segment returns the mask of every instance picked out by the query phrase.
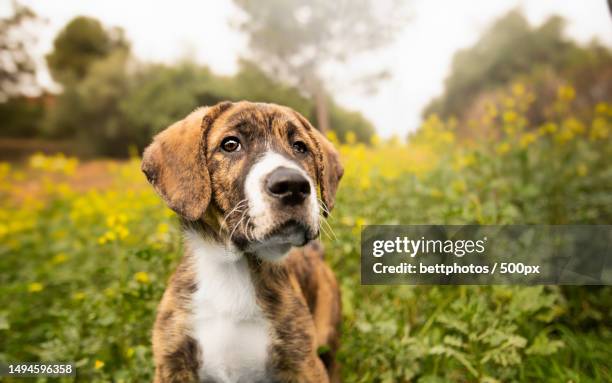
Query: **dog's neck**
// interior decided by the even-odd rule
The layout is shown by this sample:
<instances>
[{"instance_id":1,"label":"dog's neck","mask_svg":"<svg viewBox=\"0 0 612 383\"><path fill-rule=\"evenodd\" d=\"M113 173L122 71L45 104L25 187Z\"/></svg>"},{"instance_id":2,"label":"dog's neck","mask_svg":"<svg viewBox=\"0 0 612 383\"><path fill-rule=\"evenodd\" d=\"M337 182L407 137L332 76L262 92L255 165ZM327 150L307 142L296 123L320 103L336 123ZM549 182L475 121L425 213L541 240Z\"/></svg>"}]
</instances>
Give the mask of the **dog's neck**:
<instances>
[{"instance_id":1,"label":"dog's neck","mask_svg":"<svg viewBox=\"0 0 612 383\"><path fill-rule=\"evenodd\" d=\"M205 218L197 221L188 221L181 218L181 226L185 238L194 241L202 241L206 243L209 249L216 248L219 255L219 262L236 261L242 258L247 259L254 270L261 268L261 263L269 264L270 267L279 267L285 257L291 249L291 245L283 246L269 246L261 245L252 247L254 251L257 251L257 256L254 252L248 251L243 251L229 241L226 235L221 231L217 220L211 215L207 215Z\"/></svg>"},{"instance_id":2,"label":"dog's neck","mask_svg":"<svg viewBox=\"0 0 612 383\"><path fill-rule=\"evenodd\" d=\"M218 381L243 381L244 379L265 380L267 355L270 342L269 338L270 326L267 316L259 303L259 290L257 283L263 279L255 275L247 254L232 249L209 236L203 236L201 232L185 230L185 240L187 249L186 260L194 274L195 288L191 296L190 306L193 317L192 328L192 335L199 344L204 345L202 357L208 369L200 371L200 378Z\"/></svg>"},{"instance_id":3,"label":"dog's neck","mask_svg":"<svg viewBox=\"0 0 612 383\"><path fill-rule=\"evenodd\" d=\"M258 255L242 251L222 241L211 228L203 224L184 228L184 235L187 250L184 262L196 273L196 282L199 286L208 285L208 280L212 280L216 284L220 284L219 288L228 288L240 291L253 292L264 306L268 298L274 300L274 296L280 294L291 282L288 274L287 263L283 261L265 261ZM215 289L214 285L208 287Z\"/></svg>"}]
</instances>

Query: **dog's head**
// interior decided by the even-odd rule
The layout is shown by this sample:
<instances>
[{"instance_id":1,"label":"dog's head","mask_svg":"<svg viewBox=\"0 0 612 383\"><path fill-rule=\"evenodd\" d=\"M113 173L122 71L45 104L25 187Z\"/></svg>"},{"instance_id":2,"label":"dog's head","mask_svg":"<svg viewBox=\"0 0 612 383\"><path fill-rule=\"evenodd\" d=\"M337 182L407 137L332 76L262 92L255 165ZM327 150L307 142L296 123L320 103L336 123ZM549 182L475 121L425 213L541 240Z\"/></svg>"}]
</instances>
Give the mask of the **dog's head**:
<instances>
[{"instance_id":1,"label":"dog's head","mask_svg":"<svg viewBox=\"0 0 612 383\"><path fill-rule=\"evenodd\" d=\"M149 181L170 207L187 221L202 221L215 230L221 240L242 251L254 253L261 258L273 260L281 257L293 246L300 246L319 235L320 214L326 216L333 207L335 194L343 170L337 153L329 141L302 116L289 108L271 104L243 102L224 102L211 107L198 109L182 120L172 125L156 136L143 155L142 169ZM320 189L321 200L316 196Z\"/></svg>"}]
</instances>

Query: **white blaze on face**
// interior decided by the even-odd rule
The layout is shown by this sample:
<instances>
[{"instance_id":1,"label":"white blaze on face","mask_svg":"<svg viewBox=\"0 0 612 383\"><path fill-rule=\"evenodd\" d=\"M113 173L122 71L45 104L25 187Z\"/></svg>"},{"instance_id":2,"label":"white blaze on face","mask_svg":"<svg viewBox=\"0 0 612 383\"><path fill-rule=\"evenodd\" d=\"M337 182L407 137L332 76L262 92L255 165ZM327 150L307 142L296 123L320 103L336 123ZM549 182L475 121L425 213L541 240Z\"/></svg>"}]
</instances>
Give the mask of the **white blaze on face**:
<instances>
[{"instance_id":1,"label":"white blaze on face","mask_svg":"<svg viewBox=\"0 0 612 383\"><path fill-rule=\"evenodd\" d=\"M273 205L274 199L265 190L267 177L275 170L281 167L297 170L309 181L311 192L308 197L304 202L303 209L306 209L303 219L307 220L306 224L314 228L318 227L319 211L316 196L316 186L310 176L295 162L275 152L268 151L251 168L245 180L245 194L247 198L249 208L248 215L255 228L253 233L256 239L260 239L281 222L277 222L276 213L274 210L278 208ZM273 241L277 243L283 239L276 237ZM285 243L291 243L289 237Z\"/></svg>"}]
</instances>

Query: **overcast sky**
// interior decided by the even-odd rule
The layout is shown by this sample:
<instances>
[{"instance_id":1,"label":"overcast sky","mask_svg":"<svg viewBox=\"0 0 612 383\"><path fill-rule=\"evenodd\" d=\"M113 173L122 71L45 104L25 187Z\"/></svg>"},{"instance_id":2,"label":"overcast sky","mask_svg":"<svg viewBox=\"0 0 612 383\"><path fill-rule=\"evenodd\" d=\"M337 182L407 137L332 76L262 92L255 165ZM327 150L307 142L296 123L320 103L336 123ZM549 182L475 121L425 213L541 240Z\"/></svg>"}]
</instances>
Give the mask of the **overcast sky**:
<instances>
[{"instance_id":1,"label":"overcast sky","mask_svg":"<svg viewBox=\"0 0 612 383\"><path fill-rule=\"evenodd\" d=\"M379 52L358 59L343 65L338 82L331 91L342 105L362 112L375 124L379 134L386 137L396 134L403 136L418 126L422 109L430 99L442 92L444 79L448 73L453 54L456 50L473 45L483 30L497 18L513 8L520 7L532 24L540 24L551 14L559 14L568 20L567 34L580 42L587 42L596 37L607 45L612 47L612 24L605 0L472 0L468 1L440 0L415 0L408 2L413 16L394 43ZM202 1L174 0L170 1L84 0L40 1L22 0L47 21L37 33L39 39L37 51L42 66L44 54L51 49L53 39L59 30L72 18L78 15L86 15L98 18L106 25L123 27L136 56L144 60L171 62L181 58L190 57L209 66L218 74L233 74L237 69L237 58L246 53L247 43L246 38L230 26L229 21L240 16L237 10L229 0ZM392 78L379 84L376 94L366 94L346 84L365 69L382 68L390 68ZM48 74L41 73L40 78L45 85L52 84Z\"/></svg>"}]
</instances>

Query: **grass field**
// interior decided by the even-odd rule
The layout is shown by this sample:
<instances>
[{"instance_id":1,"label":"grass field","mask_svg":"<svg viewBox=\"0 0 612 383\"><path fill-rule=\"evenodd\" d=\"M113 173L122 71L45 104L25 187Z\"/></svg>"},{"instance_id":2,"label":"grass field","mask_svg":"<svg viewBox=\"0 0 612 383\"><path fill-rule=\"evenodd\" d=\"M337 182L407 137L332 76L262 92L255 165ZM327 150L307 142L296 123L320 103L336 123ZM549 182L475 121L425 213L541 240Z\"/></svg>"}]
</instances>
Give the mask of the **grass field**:
<instances>
[{"instance_id":1,"label":"grass field","mask_svg":"<svg viewBox=\"0 0 612 383\"><path fill-rule=\"evenodd\" d=\"M502 135L494 143L468 147L456 144L451 122L430 118L410 145L374 140L370 146L353 143L350 135L340 147L346 170L330 222L334 232L323 236L328 259L340 281L343 297L343 333L340 357L346 382L438 382L453 381L510 382L515 381L594 382L612 381L612 291L610 287L417 286L361 286L359 278L359 231L363 224L432 223L442 224L569 223L612 223L612 150L609 143L612 118L612 106L600 103L592 120L582 121L569 115L528 130L517 111L501 111L492 116ZM153 370L150 337L156 307L168 278L182 251L176 218L162 203L140 174L138 157L126 162L79 163L69 157L36 155L26 164L0 166L0 360L21 361L76 361L78 372L77 382L142 382L151 380Z\"/></svg>"}]
</instances>

